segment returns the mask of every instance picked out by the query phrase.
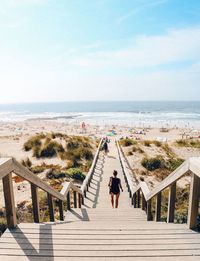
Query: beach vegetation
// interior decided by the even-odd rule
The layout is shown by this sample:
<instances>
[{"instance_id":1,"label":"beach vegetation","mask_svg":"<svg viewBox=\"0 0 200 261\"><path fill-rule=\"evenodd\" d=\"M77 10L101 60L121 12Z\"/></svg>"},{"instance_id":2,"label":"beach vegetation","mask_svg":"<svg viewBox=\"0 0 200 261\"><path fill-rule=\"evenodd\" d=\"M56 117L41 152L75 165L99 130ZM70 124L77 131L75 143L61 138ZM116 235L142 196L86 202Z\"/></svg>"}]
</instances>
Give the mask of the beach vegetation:
<instances>
[{"instance_id":1,"label":"beach vegetation","mask_svg":"<svg viewBox=\"0 0 200 261\"><path fill-rule=\"evenodd\" d=\"M50 141L47 139L44 144L44 145L41 150L40 153L40 157L44 157L49 158L54 157L58 155L60 154L58 153L63 153L64 151L64 149L62 145L55 141Z\"/></svg>"},{"instance_id":2,"label":"beach vegetation","mask_svg":"<svg viewBox=\"0 0 200 261\"><path fill-rule=\"evenodd\" d=\"M64 178L68 175L67 174L66 172L61 170L62 169L51 169L47 172L46 177L46 178L51 179L57 179Z\"/></svg>"},{"instance_id":3,"label":"beach vegetation","mask_svg":"<svg viewBox=\"0 0 200 261\"><path fill-rule=\"evenodd\" d=\"M23 147L25 151L29 151L35 147L40 147L42 145L42 141L41 140L45 138L45 134L41 133L42 134L38 134L30 138L24 143Z\"/></svg>"},{"instance_id":4,"label":"beach vegetation","mask_svg":"<svg viewBox=\"0 0 200 261\"><path fill-rule=\"evenodd\" d=\"M37 158L38 160L40 158L41 152L41 148L39 146L35 146L34 148L33 146L32 152L33 152L32 156Z\"/></svg>"},{"instance_id":5,"label":"beach vegetation","mask_svg":"<svg viewBox=\"0 0 200 261\"><path fill-rule=\"evenodd\" d=\"M152 143L153 144L158 147L161 147L162 146L162 142L155 140L153 140Z\"/></svg>"},{"instance_id":6,"label":"beach vegetation","mask_svg":"<svg viewBox=\"0 0 200 261\"><path fill-rule=\"evenodd\" d=\"M143 146L150 147L152 143L152 141L148 140L144 140L143 144L145 145Z\"/></svg>"},{"instance_id":7,"label":"beach vegetation","mask_svg":"<svg viewBox=\"0 0 200 261\"><path fill-rule=\"evenodd\" d=\"M162 148L163 150L169 158L176 158L176 154L174 153L172 149L168 144L169 143L164 143L166 144L162 144Z\"/></svg>"},{"instance_id":8,"label":"beach vegetation","mask_svg":"<svg viewBox=\"0 0 200 261\"><path fill-rule=\"evenodd\" d=\"M83 165L82 169L84 170L82 171L88 172L90 169L92 165L93 161L91 160L87 160L85 164L86 165Z\"/></svg>"},{"instance_id":9,"label":"beach vegetation","mask_svg":"<svg viewBox=\"0 0 200 261\"><path fill-rule=\"evenodd\" d=\"M165 167L165 163L162 157L158 156L157 157L151 158L146 158L148 157L143 158L142 162L141 160L141 165L149 171L154 171L152 170L160 169Z\"/></svg>"},{"instance_id":10,"label":"beach vegetation","mask_svg":"<svg viewBox=\"0 0 200 261\"><path fill-rule=\"evenodd\" d=\"M75 180L82 181L85 179L85 176L82 171L78 168L71 168L67 170L67 175L73 179Z\"/></svg>"},{"instance_id":11,"label":"beach vegetation","mask_svg":"<svg viewBox=\"0 0 200 261\"><path fill-rule=\"evenodd\" d=\"M46 165L38 165L31 167L31 171L36 174L37 174L41 173L47 169Z\"/></svg>"},{"instance_id":12,"label":"beach vegetation","mask_svg":"<svg viewBox=\"0 0 200 261\"><path fill-rule=\"evenodd\" d=\"M5 209L4 208L0 208L0 236L3 234L7 227L5 216Z\"/></svg>"},{"instance_id":13,"label":"beach vegetation","mask_svg":"<svg viewBox=\"0 0 200 261\"><path fill-rule=\"evenodd\" d=\"M157 147L161 147L162 145L163 144L159 141L155 140L144 140L143 143L144 146L149 147L151 146L151 144L155 145Z\"/></svg>"},{"instance_id":14,"label":"beach vegetation","mask_svg":"<svg viewBox=\"0 0 200 261\"><path fill-rule=\"evenodd\" d=\"M167 160L165 159L160 155L157 156L152 158L148 158L146 157L141 161L141 165L149 171L153 171L157 169L165 169L172 172L173 171L179 167L183 162L185 160L178 158L171 158Z\"/></svg>"},{"instance_id":15,"label":"beach vegetation","mask_svg":"<svg viewBox=\"0 0 200 261\"><path fill-rule=\"evenodd\" d=\"M137 152L142 154L143 152L144 154L144 150L140 147L138 146L134 146L132 147L132 151L133 153Z\"/></svg>"},{"instance_id":16,"label":"beach vegetation","mask_svg":"<svg viewBox=\"0 0 200 261\"><path fill-rule=\"evenodd\" d=\"M168 159L166 162L165 160L165 165L166 169L167 169L171 172L172 172L178 168L184 161L183 159L179 158L172 158Z\"/></svg>"},{"instance_id":17,"label":"beach vegetation","mask_svg":"<svg viewBox=\"0 0 200 261\"><path fill-rule=\"evenodd\" d=\"M124 147L128 147L134 145L138 144L137 143L137 141L129 138L125 138L125 139L120 140L120 145Z\"/></svg>"},{"instance_id":18,"label":"beach vegetation","mask_svg":"<svg viewBox=\"0 0 200 261\"><path fill-rule=\"evenodd\" d=\"M200 148L200 140L192 139L180 139L176 141L175 144L176 146L181 147L187 147L196 148Z\"/></svg>"},{"instance_id":19,"label":"beach vegetation","mask_svg":"<svg viewBox=\"0 0 200 261\"><path fill-rule=\"evenodd\" d=\"M62 160L70 160L74 162L73 166L78 165L78 161L84 160L88 161L92 160L94 156L93 153L94 146L97 144L91 139L87 137L77 136L69 136L64 134L58 133L51 133L45 135L43 134L37 135L31 138L26 142L24 143L24 147L26 151L32 150L33 154L33 157L40 158L47 158L58 157ZM60 138L60 142L54 139Z\"/></svg>"},{"instance_id":20,"label":"beach vegetation","mask_svg":"<svg viewBox=\"0 0 200 261\"><path fill-rule=\"evenodd\" d=\"M32 164L31 160L30 160L28 156L27 158L21 161L21 164L26 167L29 168L31 168Z\"/></svg>"}]
</instances>

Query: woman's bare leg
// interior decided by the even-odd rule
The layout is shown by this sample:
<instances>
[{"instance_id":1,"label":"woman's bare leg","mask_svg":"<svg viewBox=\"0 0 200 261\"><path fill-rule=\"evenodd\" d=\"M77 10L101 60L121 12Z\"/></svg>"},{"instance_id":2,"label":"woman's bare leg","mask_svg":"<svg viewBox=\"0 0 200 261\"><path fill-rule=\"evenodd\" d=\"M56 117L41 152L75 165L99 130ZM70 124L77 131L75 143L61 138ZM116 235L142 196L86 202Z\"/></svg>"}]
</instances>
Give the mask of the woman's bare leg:
<instances>
[{"instance_id":1,"label":"woman's bare leg","mask_svg":"<svg viewBox=\"0 0 200 261\"><path fill-rule=\"evenodd\" d=\"M120 193L119 192L116 196L116 198L115 207L118 208L119 200Z\"/></svg>"},{"instance_id":2,"label":"woman's bare leg","mask_svg":"<svg viewBox=\"0 0 200 261\"><path fill-rule=\"evenodd\" d=\"M111 202L113 209L114 207L114 195L115 194L111 193Z\"/></svg>"}]
</instances>

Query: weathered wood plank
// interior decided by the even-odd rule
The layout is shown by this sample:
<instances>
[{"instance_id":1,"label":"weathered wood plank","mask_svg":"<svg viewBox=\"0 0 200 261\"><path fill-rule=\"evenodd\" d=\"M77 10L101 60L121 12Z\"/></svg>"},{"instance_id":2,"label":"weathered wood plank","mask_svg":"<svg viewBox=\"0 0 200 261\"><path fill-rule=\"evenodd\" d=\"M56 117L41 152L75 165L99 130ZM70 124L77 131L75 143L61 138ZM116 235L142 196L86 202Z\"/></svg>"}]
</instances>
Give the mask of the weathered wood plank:
<instances>
[{"instance_id":1,"label":"weathered wood plank","mask_svg":"<svg viewBox=\"0 0 200 261\"><path fill-rule=\"evenodd\" d=\"M59 208L60 220L63 221L64 221L64 210L63 201L61 200L58 201Z\"/></svg>"},{"instance_id":2,"label":"weathered wood plank","mask_svg":"<svg viewBox=\"0 0 200 261\"><path fill-rule=\"evenodd\" d=\"M53 199L51 194L47 193L47 200L49 209L49 213L50 221L53 222L55 221L54 214L54 208Z\"/></svg>"},{"instance_id":3,"label":"weathered wood plank","mask_svg":"<svg viewBox=\"0 0 200 261\"><path fill-rule=\"evenodd\" d=\"M74 208L77 208L77 192L75 191L73 191L73 196L74 204Z\"/></svg>"},{"instance_id":4,"label":"weathered wood plank","mask_svg":"<svg viewBox=\"0 0 200 261\"><path fill-rule=\"evenodd\" d=\"M135 209L137 204L136 197L136 193L134 193L132 197L132 204L134 207Z\"/></svg>"},{"instance_id":5,"label":"weathered wood plank","mask_svg":"<svg viewBox=\"0 0 200 261\"><path fill-rule=\"evenodd\" d=\"M71 208L71 204L70 191L69 191L67 195L67 209L70 210Z\"/></svg>"},{"instance_id":6,"label":"weathered wood plank","mask_svg":"<svg viewBox=\"0 0 200 261\"><path fill-rule=\"evenodd\" d=\"M57 250L52 251L52 249L46 250L41 250L39 254L35 251L31 250L27 250L25 255L24 250L19 250L13 249L11 254L10 250L6 249L1 249L0 251L0 255L12 255L25 256L26 254L29 256L39 256L43 257L47 256L58 257L91 257L124 257L140 257L138 256L145 257L164 257L168 256L181 257L195 256L200 255L200 251L199 249L185 250L182 249L178 250L169 250L165 249L161 250L154 249L156 250L135 250L133 249L129 251L121 251L123 250L115 251L108 251L110 250L105 251L89 250L90 251L84 250L68 250L64 251L60 250L61 251Z\"/></svg>"},{"instance_id":7,"label":"weathered wood plank","mask_svg":"<svg viewBox=\"0 0 200 261\"><path fill-rule=\"evenodd\" d=\"M54 235L64 234L69 235L79 235L77 236L84 235L107 235L105 236L114 235L120 235L118 236L125 235L130 235L128 236L134 235L137 237L138 234L143 235L180 235L178 234L187 235L199 235L193 231L189 230L166 230L162 229L158 230L152 229L147 230L139 229L129 231L127 230L124 231L120 229L118 230L105 230L101 229L97 230L90 230L84 229L86 230L71 229L67 229L67 227L63 228L62 224L60 228L61 229L56 229L52 226L47 225L46 229L36 228L34 230L30 228L25 229L21 230L22 229L16 229L12 231L12 235L15 235L16 237L22 233L31 235L40 233L41 235L44 234L52 234L52 231ZM4 232L8 234L11 233L9 232L11 231ZM199 236L199 241L200 239L200 234Z\"/></svg>"},{"instance_id":8,"label":"weathered wood plank","mask_svg":"<svg viewBox=\"0 0 200 261\"><path fill-rule=\"evenodd\" d=\"M0 179L1 179L5 176L13 171L13 167L12 158L0 158Z\"/></svg>"},{"instance_id":9,"label":"weathered wood plank","mask_svg":"<svg viewBox=\"0 0 200 261\"><path fill-rule=\"evenodd\" d=\"M39 223L40 221L39 206L38 192L38 188L33 184L31 182L31 191L32 199L33 215L34 221L35 223Z\"/></svg>"},{"instance_id":10,"label":"weathered wood plank","mask_svg":"<svg viewBox=\"0 0 200 261\"><path fill-rule=\"evenodd\" d=\"M82 204L82 196L79 192L78 194L78 207L81 208Z\"/></svg>"},{"instance_id":11,"label":"weathered wood plank","mask_svg":"<svg viewBox=\"0 0 200 261\"><path fill-rule=\"evenodd\" d=\"M175 182L170 186L169 190L169 194L168 207L167 222L168 223L173 223L174 221L175 208L176 194L176 182Z\"/></svg>"},{"instance_id":12,"label":"weathered wood plank","mask_svg":"<svg viewBox=\"0 0 200 261\"><path fill-rule=\"evenodd\" d=\"M198 210L199 206L200 190L200 178L193 173L192 176L190 188L189 204L188 215L188 225L191 229L196 227L197 223Z\"/></svg>"},{"instance_id":13,"label":"weathered wood plank","mask_svg":"<svg viewBox=\"0 0 200 261\"><path fill-rule=\"evenodd\" d=\"M159 192L156 196L156 205L155 212L156 210L155 215L155 221L157 221L157 222L161 220L161 198L162 200L161 196L161 192Z\"/></svg>"},{"instance_id":14,"label":"weathered wood plank","mask_svg":"<svg viewBox=\"0 0 200 261\"><path fill-rule=\"evenodd\" d=\"M190 170L199 177L200 177L200 157L193 157L189 159L190 164L189 167Z\"/></svg>"},{"instance_id":15,"label":"weathered wood plank","mask_svg":"<svg viewBox=\"0 0 200 261\"><path fill-rule=\"evenodd\" d=\"M3 186L4 196L6 211L7 224L8 228L13 228L17 225L17 221L16 212L14 196L12 180L12 174L10 173L6 175L8 176L3 177Z\"/></svg>"},{"instance_id":16,"label":"weathered wood plank","mask_svg":"<svg viewBox=\"0 0 200 261\"><path fill-rule=\"evenodd\" d=\"M56 245L56 250L68 251L69 250L75 251L75 250L79 251L83 251L87 249L87 251L118 251L126 251L141 250L139 251L146 250L182 250L180 249L185 250L199 249L200 251L200 246L198 243L192 244L162 244L156 243L158 244L152 244L150 241L149 244L139 244L141 245L135 244L115 244L109 245L105 244L81 245L75 243L74 245L69 245L61 243ZM48 244L44 243L41 245L37 244L34 244L34 248L38 249L43 250L55 249L54 244ZM0 249L10 249L11 254L13 249L19 249L19 245L17 244L8 243L6 244L0 244ZM23 250L29 250L34 249L32 245L26 242L27 243L21 243Z\"/></svg>"},{"instance_id":17,"label":"weathered wood plank","mask_svg":"<svg viewBox=\"0 0 200 261\"><path fill-rule=\"evenodd\" d=\"M140 194L140 188L137 192L137 207L140 208L140 198L141 200L140 196L141 192Z\"/></svg>"},{"instance_id":18,"label":"weathered wood plank","mask_svg":"<svg viewBox=\"0 0 200 261\"><path fill-rule=\"evenodd\" d=\"M147 202L148 197L147 199L147 195L148 195L150 191L146 182L142 181L141 180L140 185L141 189L145 199Z\"/></svg>"},{"instance_id":19,"label":"weathered wood plank","mask_svg":"<svg viewBox=\"0 0 200 261\"><path fill-rule=\"evenodd\" d=\"M151 199L147 201L147 221L151 221L153 219L152 216L152 211L151 207L152 209Z\"/></svg>"},{"instance_id":20,"label":"weathered wood plank","mask_svg":"<svg viewBox=\"0 0 200 261\"><path fill-rule=\"evenodd\" d=\"M160 234L155 234L151 233L145 234L140 233L136 234L121 234L117 235L113 234L81 234L78 236L75 234L67 234L69 233L62 234L58 233L54 233L53 237L55 238L53 239L60 239L87 240L115 240L116 242L119 240L132 240L133 242L136 240L143 239L147 239L149 240L154 239L159 241L161 239L182 239L200 239L198 234L181 233L175 234L176 233L166 234ZM15 238L19 238L23 239L24 237L25 236L29 238L29 239L38 238L38 234L36 233L27 233L23 234L19 233L15 233ZM52 238L52 234L50 233L41 233L39 238L43 239ZM4 238L12 238L13 236L12 234L6 233L5 234Z\"/></svg>"}]
</instances>

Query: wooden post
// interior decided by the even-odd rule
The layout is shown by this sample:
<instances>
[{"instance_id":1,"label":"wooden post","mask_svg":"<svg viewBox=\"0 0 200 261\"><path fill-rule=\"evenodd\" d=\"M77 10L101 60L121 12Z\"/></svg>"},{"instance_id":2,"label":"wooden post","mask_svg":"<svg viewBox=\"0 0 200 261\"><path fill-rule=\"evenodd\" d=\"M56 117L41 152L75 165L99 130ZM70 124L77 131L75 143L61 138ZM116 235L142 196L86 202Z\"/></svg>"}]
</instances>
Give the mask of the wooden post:
<instances>
[{"instance_id":1,"label":"wooden post","mask_svg":"<svg viewBox=\"0 0 200 261\"><path fill-rule=\"evenodd\" d=\"M136 193L134 193L134 195L132 197L132 204L134 207L135 209L136 207Z\"/></svg>"},{"instance_id":2,"label":"wooden post","mask_svg":"<svg viewBox=\"0 0 200 261\"><path fill-rule=\"evenodd\" d=\"M81 195L82 205L84 205L84 197L85 196Z\"/></svg>"},{"instance_id":3,"label":"wooden post","mask_svg":"<svg viewBox=\"0 0 200 261\"><path fill-rule=\"evenodd\" d=\"M49 209L49 213L50 221L53 222L55 221L54 215L54 211L53 202L52 195L48 193L47 194L47 198Z\"/></svg>"},{"instance_id":4,"label":"wooden post","mask_svg":"<svg viewBox=\"0 0 200 261\"><path fill-rule=\"evenodd\" d=\"M4 196L6 210L7 224L8 228L12 228L16 227L17 224L16 211L14 197L13 187L12 182L12 175L11 173L7 175L1 180L3 180L3 184Z\"/></svg>"},{"instance_id":5,"label":"wooden post","mask_svg":"<svg viewBox=\"0 0 200 261\"><path fill-rule=\"evenodd\" d=\"M67 209L70 210L71 208L71 203L70 196L70 192L68 192L67 195Z\"/></svg>"},{"instance_id":6,"label":"wooden post","mask_svg":"<svg viewBox=\"0 0 200 261\"><path fill-rule=\"evenodd\" d=\"M64 211L63 205L63 201L61 200L59 200L58 205L59 205L59 209L60 219L62 221L64 221L64 213L63 209Z\"/></svg>"},{"instance_id":7,"label":"wooden post","mask_svg":"<svg viewBox=\"0 0 200 261\"><path fill-rule=\"evenodd\" d=\"M142 210L145 210L146 208L146 201L144 196L142 192Z\"/></svg>"},{"instance_id":8,"label":"wooden post","mask_svg":"<svg viewBox=\"0 0 200 261\"><path fill-rule=\"evenodd\" d=\"M169 189L169 193L168 208L167 223L173 223L174 221L175 206L176 196L176 182L172 183L172 184Z\"/></svg>"},{"instance_id":9,"label":"wooden post","mask_svg":"<svg viewBox=\"0 0 200 261\"><path fill-rule=\"evenodd\" d=\"M140 188L137 192L137 207L140 208Z\"/></svg>"},{"instance_id":10,"label":"wooden post","mask_svg":"<svg viewBox=\"0 0 200 261\"><path fill-rule=\"evenodd\" d=\"M151 205L151 199L147 201L147 221L151 221L152 219Z\"/></svg>"},{"instance_id":11,"label":"wooden post","mask_svg":"<svg viewBox=\"0 0 200 261\"><path fill-rule=\"evenodd\" d=\"M157 221L157 222L161 220L161 192L159 192L156 196L156 202L155 217L155 221Z\"/></svg>"},{"instance_id":12,"label":"wooden post","mask_svg":"<svg viewBox=\"0 0 200 261\"><path fill-rule=\"evenodd\" d=\"M77 208L77 192L75 191L73 191L74 201L74 208Z\"/></svg>"},{"instance_id":13,"label":"wooden post","mask_svg":"<svg viewBox=\"0 0 200 261\"><path fill-rule=\"evenodd\" d=\"M190 190L189 204L188 213L188 225L190 229L192 229L196 227L197 223L198 209L199 205L200 191L200 178L193 173L192 172L192 177L191 181Z\"/></svg>"},{"instance_id":14,"label":"wooden post","mask_svg":"<svg viewBox=\"0 0 200 261\"><path fill-rule=\"evenodd\" d=\"M78 194L78 207L81 208L82 202L82 196L79 192Z\"/></svg>"},{"instance_id":15,"label":"wooden post","mask_svg":"<svg viewBox=\"0 0 200 261\"><path fill-rule=\"evenodd\" d=\"M31 192L32 200L33 214L33 218L35 223L39 223L40 222L39 207L38 192L38 187L35 185L31 183Z\"/></svg>"}]
</instances>

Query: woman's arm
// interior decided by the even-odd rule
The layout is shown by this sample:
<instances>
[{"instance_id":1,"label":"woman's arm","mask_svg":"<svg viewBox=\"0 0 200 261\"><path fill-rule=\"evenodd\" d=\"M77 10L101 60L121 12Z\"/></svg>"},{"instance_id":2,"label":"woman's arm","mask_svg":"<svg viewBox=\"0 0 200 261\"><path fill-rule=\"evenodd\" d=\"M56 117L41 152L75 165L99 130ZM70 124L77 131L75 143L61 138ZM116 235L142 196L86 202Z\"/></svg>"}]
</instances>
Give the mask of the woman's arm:
<instances>
[{"instance_id":1,"label":"woman's arm","mask_svg":"<svg viewBox=\"0 0 200 261\"><path fill-rule=\"evenodd\" d=\"M112 178L111 176L108 184L108 187L111 187L112 183Z\"/></svg>"}]
</instances>

